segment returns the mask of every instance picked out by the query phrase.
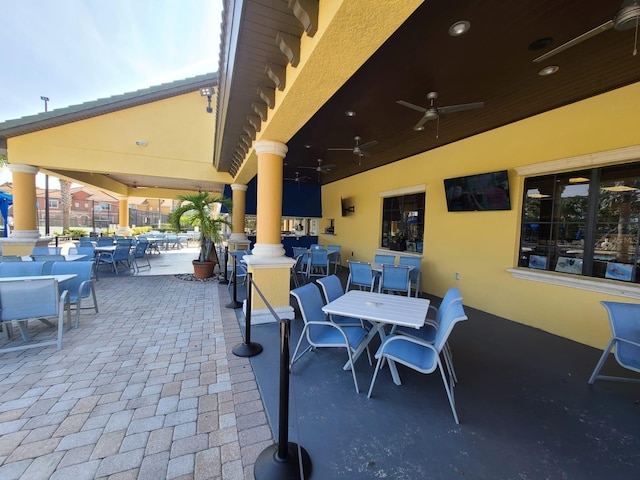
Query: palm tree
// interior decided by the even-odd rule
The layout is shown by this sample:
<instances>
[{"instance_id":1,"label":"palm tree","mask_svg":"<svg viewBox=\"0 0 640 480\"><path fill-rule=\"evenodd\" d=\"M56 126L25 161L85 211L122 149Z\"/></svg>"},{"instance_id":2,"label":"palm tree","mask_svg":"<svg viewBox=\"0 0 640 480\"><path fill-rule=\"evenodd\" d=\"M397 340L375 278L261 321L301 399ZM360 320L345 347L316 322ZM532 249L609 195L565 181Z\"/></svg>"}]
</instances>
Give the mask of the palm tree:
<instances>
[{"instance_id":1,"label":"palm tree","mask_svg":"<svg viewBox=\"0 0 640 480\"><path fill-rule=\"evenodd\" d=\"M174 230L180 231L182 223L186 223L192 226L198 226L200 230L200 249L198 261L203 262L218 262L218 260L214 245L222 240L223 225L231 225L228 221L214 212L217 205L226 207L229 212L231 212L232 204L231 198L213 196L206 192L200 192L202 193L181 195L176 198L182 203L169 215L169 222Z\"/></svg>"}]
</instances>

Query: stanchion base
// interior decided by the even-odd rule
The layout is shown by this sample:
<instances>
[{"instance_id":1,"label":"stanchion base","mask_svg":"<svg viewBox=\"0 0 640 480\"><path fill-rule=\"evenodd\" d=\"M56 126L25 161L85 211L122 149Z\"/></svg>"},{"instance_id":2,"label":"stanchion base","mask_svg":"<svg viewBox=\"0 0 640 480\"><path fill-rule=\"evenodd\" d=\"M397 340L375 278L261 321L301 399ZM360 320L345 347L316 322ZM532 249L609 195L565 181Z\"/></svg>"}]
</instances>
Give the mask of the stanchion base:
<instances>
[{"instance_id":1,"label":"stanchion base","mask_svg":"<svg viewBox=\"0 0 640 480\"><path fill-rule=\"evenodd\" d=\"M254 478L257 480L302 480L308 478L311 472L312 466L310 457L304 448L300 447L301 461L299 455L297 443L288 442L288 454L286 458L282 459L277 457L278 449L278 443L268 447L260 453L254 464ZM300 467L300 463L302 463L302 473Z\"/></svg>"},{"instance_id":2,"label":"stanchion base","mask_svg":"<svg viewBox=\"0 0 640 480\"><path fill-rule=\"evenodd\" d=\"M232 301L226 305L225 304L225 308L229 308L236 309L241 308L243 304L240 302L236 301Z\"/></svg>"},{"instance_id":3,"label":"stanchion base","mask_svg":"<svg viewBox=\"0 0 640 480\"><path fill-rule=\"evenodd\" d=\"M262 352L263 348L261 344L252 342L247 344L245 343L239 344L233 347L232 351L234 355L241 357L250 357L258 354Z\"/></svg>"}]
</instances>

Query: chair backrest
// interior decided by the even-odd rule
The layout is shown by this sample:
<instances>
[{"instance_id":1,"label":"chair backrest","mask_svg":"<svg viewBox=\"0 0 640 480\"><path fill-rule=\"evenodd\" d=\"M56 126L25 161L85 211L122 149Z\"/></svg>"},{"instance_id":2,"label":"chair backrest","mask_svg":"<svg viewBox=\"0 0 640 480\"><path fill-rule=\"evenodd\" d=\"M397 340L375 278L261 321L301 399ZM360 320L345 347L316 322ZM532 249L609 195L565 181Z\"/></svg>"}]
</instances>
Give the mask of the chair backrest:
<instances>
[{"instance_id":1,"label":"chair backrest","mask_svg":"<svg viewBox=\"0 0 640 480\"><path fill-rule=\"evenodd\" d=\"M0 256L0 262L20 262L22 261L22 257L18 255L2 255L4 256Z\"/></svg>"},{"instance_id":2,"label":"chair backrest","mask_svg":"<svg viewBox=\"0 0 640 480\"><path fill-rule=\"evenodd\" d=\"M120 238L116 238L116 245L131 246L133 245L133 238L121 237Z\"/></svg>"},{"instance_id":3,"label":"chair backrest","mask_svg":"<svg viewBox=\"0 0 640 480\"><path fill-rule=\"evenodd\" d=\"M311 250L320 249L324 249L324 245L322 244L311 244L310 247Z\"/></svg>"},{"instance_id":4,"label":"chair backrest","mask_svg":"<svg viewBox=\"0 0 640 480\"><path fill-rule=\"evenodd\" d=\"M311 265L320 265L325 266L328 262L328 250L321 248L315 248L310 251L310 261Z\"/></svg>"},{"instance_id":5,"label":"chair backrest","mask_svg":"<svg viewBox=\"0 0 640 480\"><path fill-rule=\"evenodd\" d=\"M292 246L293 255L294 257L298 257L300 255L305 255L308 253L308 249L305 247Z\"/></svg>"},{"instance_id":6,"label":"chair backrest","mask_svg":"<svg viewBox=\"0 0 640 480\"><path fill-rule=\"evenodd\" d=\"M34 276L42 275L42 270L45 262L40 261L32 261L30 262L4 262L0 263L0 277Z\"/></svg>"},{"instance_id":7,"label":"chair backrest","mask_svg":"<svg viewBox=\"0 0 640 480\"><path fill-rule=\"evenodd\" d=\"M454 327L457 323L468 319L464 310L464 308L461 302L456 301L451 303L442 316L439 328L437 329L434 342L434 348L439 352L441 352L449 337Z\"/></svg>"},{"instance_id":8,"label":"chair backrest","mask_svg":"<svg viewBox=\"0 0 640 480\"><path fill-rule=\"evenodd\" d=\"M58 314L59 299L58 288L58 282L52 278L47 279L20 280L4 282L0 282L0 305L2 305L0 312L0 319L3 321L34 318L54 316Z\"/></svg>"},{"instance_id":9,"label":"chair backrest","mask_svg":"<svg viewBox=\"0 0 640 480\"><path fill-rule=\"evenodd\" d=\"M98 236L97 241L98 246L111 246L115 244L115 239L112 237L99 237Z\"/></svg>"},{"instance_id":10,"label":"chair backrest","mask_svg":"<svg viewBox=\"0 0 640 480\"><path fill-rule=\"evenodd\" d=\"M289 292L295 297L298 303L304 322L315 321L327 321L327 318L325 314L322 310L324 303L319 288L313 283L308 283Z\"/></svg>"},{"instance_id":11,"label":"chair backrest","mask_svg":"<svg viewBox=\"0 0 640 480\"><path fill-rule=\"evenodd\" d=\"M612 331L614 337L634 342L637 344L640 343L640 329L638 326L638 318L640 318L640 304L618 302L600 301L607 311ZM624 342L617 342L615 347L614 354L617 361L622 365L629 369L640 372L640 347Z\"/></svg>"},{"instance_id":12,"label":"chair backrest","mask_svg":"<svg viewBox=\"0 0 640 480\"><path fill-rule=\"evenodd\" d=\"M75 302L78 296L85 298L91 294L90 286L88 282L83 285L83 282L91 280L94 266L92 261L74 261L72 262L55 262L52 267L51 274L53 275L68 274L76 274L75 278L68 280L64 282L64 288L69 291L69 298L71 302ZM79 289L82 285L82 291Z\"/></svg>"},{"instance_id":13,"label":"chair backrest","mask_svg":"<svg viewBox=\"0 0 640 480\"><path fill-rule=\"evenodd\" d=\"M436 316L436 323L440 324L442 317L451 304L455 302L462 302L462 297L457 287L451 287L445 294L438 308Z\"/></svg>"},{"instance_id":14,"label":"chair backrest","mask_svg":"<svg viewBox=\"0 0 640 480\"><path fill-rule=\"evenodd\" d=\"M350 284L361 285L367 286L372 288L374 280L373 271L372 273L371 264L367 262L349 261L350 277Z\"/></svg>"},{"instance_id":15,"label":"chair backrest","mask_svg":"<svg viewBox=\"0 0 640 480\"><path fill-rule=\"evenodd\" d=\"M35 246L32 251L32 255L60 255L61 253L61 247L51 247Z\"/></svg>"},{"instance_id":16,"label":"chair backrest","mask_svg":"<svg viewBox=\"0 0 640 480\"><path fill-rule=\"evenodd\" d=\"M86 245L86 244L69 250L71 254L73 249L74 251L73 253L81 255L87 255L87 259L93 259L95 255L95 248L92 244Z\"/></svg>"},{"instance_id":17,"label":"chair backrest","mask_svg":"<svg viewBox=\"0 0 640 480\"><path fill-rule=\"evenodd\" d=\"M329 275L329 276L317 279L317 283L320 285L326 304L340 297L345 293L340 280L336 275Z\"/></svg>"},{"instance_id":18,"label":"chair backrest","mask_svg":"<svg viewBox=\"0 0 640 480\"><path fill-rule=\"evenodd\" d=\"M406 265L394 265L383 263L382 265L381 290L385 290L386 289L395 291L408 292L410 288L409 275L410 268Z\"/></svg>"},{"instance_id":19,"label":"chair backrest","mask_svg":"<svg viewBox=\"0 0 640 480\"><path fill-rule=\"evenodd\" d=\"M131 257L130 256L131 247L127 245L117 245L113 255L113 259L115 263L115 261L127 260Z\"/></svg>"},{"instance_id":20,"label":"chair backrest","mask_svg":"<svg viewBox=\"0 0 640 480\"><path fill-rule=\"evenodd\" d=\"M414 267L410 272L410 276L413 282L418 278L419 274L420 274L422 258L421 257L405 256L400 256L398 260L398 265L408 265Z\"/></svg>"},{"instance_id":21,"label":"chair backrest","mask_svg":"<svg viewBox=\"0 0 640 480\"><path fill-rule=\"evenodd\" d=\"M135 258L144 258L148 245L148 241L145 239L144 241L140 240L138 242L135 246L133 254Z\"/></svg>"},{"instance_id":22,"label":"chair backrest","mask_svg":"<svg viewBox=\"0 0 640 480\"><path fill-rule=\"evenodd\" d=\"M375 254L374 257L374 263L387 264L395 264L396 255L379 254Z\"/></svg>"},{"instance_id":23,"label":"chair backrest","mask_svg":"<svg viewBox=\"0 0 640 480\"><path fill-rule=\"evenodd\" d=\"M327 250L330 252L335 251L340 252L341 250L341 246L339 245L327 245Z\"/></svg>"}]
</instances>

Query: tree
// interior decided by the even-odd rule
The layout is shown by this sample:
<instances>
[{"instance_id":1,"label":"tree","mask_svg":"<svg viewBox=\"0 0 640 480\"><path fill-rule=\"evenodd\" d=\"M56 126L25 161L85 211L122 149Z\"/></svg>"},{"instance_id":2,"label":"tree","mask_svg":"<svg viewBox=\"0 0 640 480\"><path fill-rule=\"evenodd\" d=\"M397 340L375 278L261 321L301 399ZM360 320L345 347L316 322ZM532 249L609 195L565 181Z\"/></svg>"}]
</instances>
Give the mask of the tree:
<instances>
[{"instance_id":1,"label":"tree","mask_svg":"<svg viewBox=\"0 0 640 480\"><path fill-rule=\"evenodd\" d=\"M71 227L70 223L71 215L71 194L70 190L71 184L68 180L59 179L60 187L61 200L62 216L62 231L64 232L69 231Z\"/></svg>"}]
</instances>

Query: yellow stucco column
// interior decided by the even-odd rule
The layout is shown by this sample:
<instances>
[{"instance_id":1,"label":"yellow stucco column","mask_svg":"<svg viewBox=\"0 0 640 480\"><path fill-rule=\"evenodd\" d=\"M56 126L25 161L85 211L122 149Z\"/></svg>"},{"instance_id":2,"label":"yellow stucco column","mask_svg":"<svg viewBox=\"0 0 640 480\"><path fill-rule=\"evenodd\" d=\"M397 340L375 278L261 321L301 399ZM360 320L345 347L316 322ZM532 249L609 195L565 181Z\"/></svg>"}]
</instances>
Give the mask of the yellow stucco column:
<instances>
[{"instance_id":1,"label":"yellow stucco column","mask_svg":"<svg viewBox=\"0 0 640 480\"><path fill-rule=\"evenodd\" d=\"M233 208L232 213L232 232L230 237L230 241L237 240L247 240L247 237L244 231L246 206L246 197L247 185L237 184L231 184Z\"/></svg>"},{"instance_id":2,"label":"yellow stucco column","mask_svg":"<svg viewBox=\"0 0 640 480\"><path fill-rule=\"evenodd\" d=\"M294 312L290 304L290 271L295 261L291 258L284 256L285 251L281 242L281 226L283 171L283 160L287 152L287 146L280 142L263 140L256 142L254 149L258 157L257 214L257 241L252 251L253 255L248 255L244 257L255 283L271 306L282 319L294 319ZM251 316L252 324L267 323L275 320L258 294L252 294ZM244 308L246 313L247 304Z\"/></svg>"},{"instance_id":3,"label":"yellow stucco column","mask_svg":"<svg viewBox=\"0 0 640 480\"><path fill-rule=\"evenodd\" d=\"M128 197L118 199L119 205L119 214L118 227L115 234L126 236L131 236L132 232L129 226L129 218Z\"/></svg>"},{"instance_id":4,"label":"yellow stucco column","mask_svg":"<svg viewBox=\"0 0 640 480\"><path fill-rule=\"evenodd\" d=\"M9 164L8 167L12 173L13 183L12 196L13 194L13 206L14 228L12 234L12 238L36 238L40 237L37 222L36 193L36 188L35 177L39 168L28 165L21 165Z\"/></svg>"}]
</instances>

